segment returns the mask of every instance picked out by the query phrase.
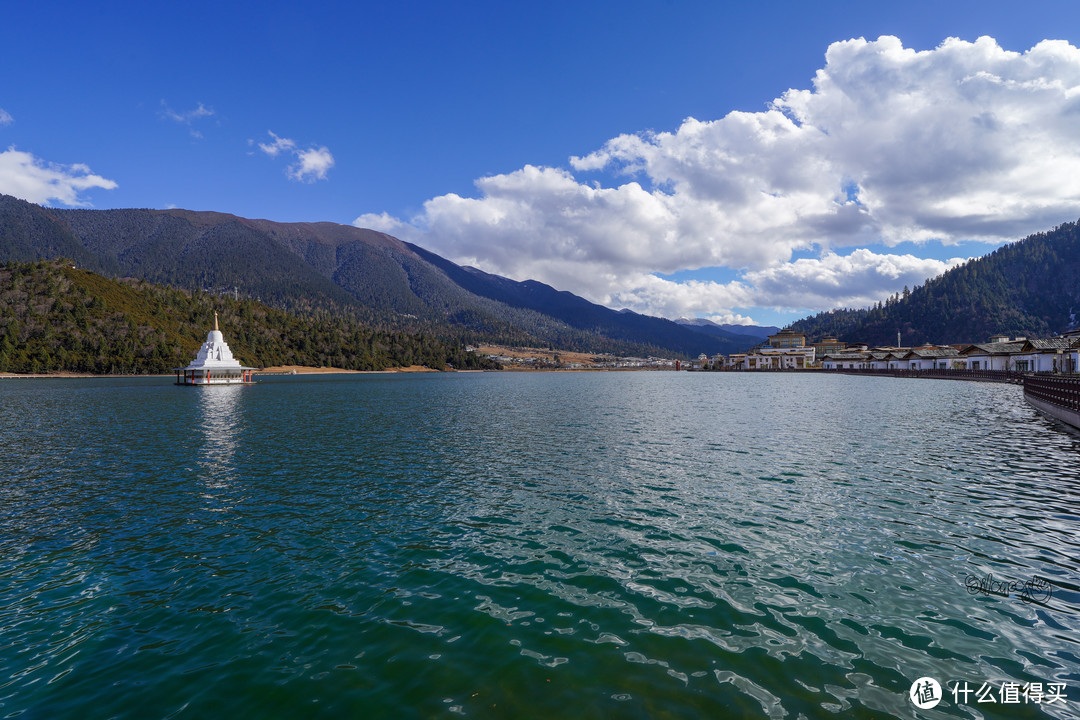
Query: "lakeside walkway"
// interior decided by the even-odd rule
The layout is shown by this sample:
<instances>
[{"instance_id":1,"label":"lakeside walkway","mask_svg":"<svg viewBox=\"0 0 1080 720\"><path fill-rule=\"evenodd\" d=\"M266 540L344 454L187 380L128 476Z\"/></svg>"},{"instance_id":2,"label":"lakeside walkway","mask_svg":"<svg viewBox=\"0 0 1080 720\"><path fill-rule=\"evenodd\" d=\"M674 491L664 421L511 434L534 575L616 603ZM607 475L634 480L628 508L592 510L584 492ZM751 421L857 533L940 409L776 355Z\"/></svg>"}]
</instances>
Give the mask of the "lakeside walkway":
<instances>
[{"instance_id":1,"label":"lakeside walkway","mask_svg":"<svg viewBox=\"0 0 1080 720\"><path fill-rule=\"evenodd\" d=\"M1024 384L1025 378L1032 374L1023 372L999 370L939 369L858 369L854 368L846 369L812 369L811 372L826 373L837 373L861 375L961 380L1018 384Z\"/></svg>"}]
</instances>

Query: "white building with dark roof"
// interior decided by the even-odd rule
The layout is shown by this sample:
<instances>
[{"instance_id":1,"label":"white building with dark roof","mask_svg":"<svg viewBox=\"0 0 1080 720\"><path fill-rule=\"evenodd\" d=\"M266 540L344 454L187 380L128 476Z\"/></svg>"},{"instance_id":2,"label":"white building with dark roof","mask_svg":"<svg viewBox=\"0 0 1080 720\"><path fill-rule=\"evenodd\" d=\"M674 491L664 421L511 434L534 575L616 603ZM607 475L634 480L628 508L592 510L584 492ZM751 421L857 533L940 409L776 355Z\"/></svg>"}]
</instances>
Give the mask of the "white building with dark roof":
<instances>
[{"instance_id":1,"label":"white building with dark roof","mask_svg":"<svg viewBox=\"0 0 1080 720\"><path fill-rule=\"evenodd\" d=\"M907 369L916 370L949 369L953 367L953 363L958 360L959 353L954 347L924 346L917 348L913 348L903 357L907 362Z\"/></svg>"},{"instance_id":2,"label":"white building with dark roof","mask_svg":"<svg viewBox=\"0 0 1080 720\"><path fill-rule=\"evenodd\" d=\"M1076 372L1077 366L1075 359L1076 347L1080 342L1080 338L1055 337L1040 339L1030 339L1025 341L1022 346L1013 356L1014 369L1021 372Z\"/></svg>"},{"instance_id":3,"label":"white building with dark roof","mask_svg":"<svg viewBox=\"0 0 1080 720\"><path fill-rule=\"evenodd\" d=\"M871 358L870 352L833 352L824 356L821 363L823 369L868 369Z\"/></svg>"},{"instance_id":4,"label":"white building with dark roof","mask_svg":"<svg viewBox=\"0 0 1080 720\"><path fill-rule=\"evenodd\" d=\"M992 342L969 345L960 351L966 368L970 370L1015 370L1014 361L1015 357L1022 349L1025 341L1010 341L1004 336L994 336L1001 339L992 339Z\"/></svg>"}]
</instances>

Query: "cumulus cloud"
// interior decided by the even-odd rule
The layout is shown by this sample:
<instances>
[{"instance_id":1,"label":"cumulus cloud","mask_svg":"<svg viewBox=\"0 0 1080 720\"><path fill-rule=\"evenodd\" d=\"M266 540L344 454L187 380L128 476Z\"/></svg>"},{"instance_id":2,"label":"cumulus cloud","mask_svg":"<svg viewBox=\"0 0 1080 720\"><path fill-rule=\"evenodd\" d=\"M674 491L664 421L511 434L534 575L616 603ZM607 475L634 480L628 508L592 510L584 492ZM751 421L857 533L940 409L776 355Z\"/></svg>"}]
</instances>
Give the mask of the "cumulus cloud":
<instances>
[{"instance_id":1,"label":"cumulus cloud","mask_svg":"<svg viewBox=\"0 0 1080 720\"><path fill-rule=\"evenodd\" d=\"M326 146L316 148L314 147L299 152L297 156L298 160L288 168L288 176L298 181L309 182L327 178L327 173L334 164L334 158Z\"/></svg>"},{"instance_id":2,"label":"cumulus cloud","mask_svg":"<svg viewBox=\"0 0 1080 720\"><path fill-rule=\"evenodd\" d=\"M620 135L587 155L569 158L570 169L531 167L476 180L477 198L450 194L427 200L420 215L405 221L383 215L362 215L356 222L403 236L454 259L517 278L533 277L600 302L675 317L691 306L708 315L749 307L825 308L865 304L944 271L951 263L851 249L871 244L974 241L1001 243L1076 217L1080 191L1080 50L1064 41L1044 41L1024 53L1006 51L991 38L949 39L933 50L916 52L890 36L873 41L851 40L831 44L810 88L787 90L760 113L734 112L712 122L688 118L674 131ZM718 266L740 270L741 281L729 284L673 282L652 275ZM600 170L622 183L606 187L588 177ZM819 258L790 261L795 250L818 252Z\"/></svg>"},{"instance_id":3,"label":"cumulus cloud","mask_svg":"<svg viewBox=\"0 0 1080 720\"><path fill-rule=\"evenodd\" d=\"M736 313L725 313L706 316L703 318L718 324L725 325L757 325L756 321L751 317Z\"/></svg>"},{"instance_id":4,"label":"cumulus cloud","mask_svg":"<svg viewBox=\"0 0 1080 720\"><path fill-rule=\"evenodd\" d=\"M85 206L91 204L80 196L82 192L93 188L112 189L118 187L116 182L92 173L90 168L82 164L62 165L44 162L30 153L17 150L13 146L0 154L0 193L11 195L30 202L46 205L53 200L69 206Z\"/></svg>"},{"instance_id":5,"label":"cumulus cloud","mask_svg":"<svg viewBox=\"0 0 1080 720\"><path fill-rule=\"evenodd\" d=\"M6 111L2 108L0 108L0 126L3 126L11 124L14 122L14 118Z\"/></svg>"},{"instance_id":6,"label":"cumulus cloud","mask_svg":"<svg viewBox=\"0 0 1080 720\"><path fill-rule=\"evenodd\" d=\"M599 302L612 307L627 308L646 314L670 318L702 316L738 317L737 313L717 311L724 308L747 307L758 306L757 294L752 286L739 281L724 283L693 280L678 282L650 274L642 273L625 278L624 285L600 298Z\"/></svg>"},{"instance_id":7,"label":"cumulus cloud","mask_svg":"<svg viewBox=\"0 0 1080 720\"><path fill-rule=\"evenodd\" d=\"M897 288L903 286L914 286L966 262L967 258L955 258L945 261L919 258L912 255L876 254L866 249L857 249L849 255L841 256L828 252L818 259L802 259L745 274L745 281L754 287L756 295L754 305L791 308L864 307L882 299L882 288Z\"/></svg>"},{"instance_id":8,"label":"cumulus cloud","mask_svg":"<svg viewBox=\"0 0 1080 720\"><path fill-rule=\"evenodd\" d=\"M919 258L909 254L878 254L866 249L857 249L844 257L828 251L819 258L805 258L744 273L740 280L724 283L694 280L678 282L647 273L628 274L619 278L619 286L597 297L596 301L606 305L669 318L703 316L724 323L747 324L751 319L729 308L766 308L778 311L804 311L838 307L862 307L870 305L906 285L912 287L965 262L967 258L955 258L945 261Z\"/></svg>"},{"instance_id":9,"label":"cumulus cloud","mask_svg":"<svg viewBox=\"0 0 1080 720\"><path fill-rule=\"evenodd\" d=\"M259 149L270 157L276 157L283 152L295 157L295 162L289 165L286 171L287 176L294 180L310 183L327 179L327 173L335 164L334 158L326 146L314 146L301 150L293 139L280 137L271 131L267 132L274 141L270 143L258 143Z\"/></svg>"}]
</instances>

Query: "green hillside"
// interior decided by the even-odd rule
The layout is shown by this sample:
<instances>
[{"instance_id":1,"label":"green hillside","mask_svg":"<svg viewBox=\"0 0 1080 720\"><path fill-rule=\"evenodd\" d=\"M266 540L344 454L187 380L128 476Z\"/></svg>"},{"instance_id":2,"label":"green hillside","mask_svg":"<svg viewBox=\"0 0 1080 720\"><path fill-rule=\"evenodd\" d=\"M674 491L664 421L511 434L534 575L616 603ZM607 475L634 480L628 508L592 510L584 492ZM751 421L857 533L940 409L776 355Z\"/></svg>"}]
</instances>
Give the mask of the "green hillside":
<instances>
[{"instance_id":1,"label":"green hillside","mask_svg":"<svg viewBox=\"0 0 1080 720\"><path fill-rule=\"evenodd\" d=\"M0 267L0 371L22 373L59 372L126 374L166 373L191 361L212 325L215 310L235 356L245 364L258 367L289 365L331 366L357 370L377 370L400 366L423 365L436 369L496 367L492 362L427 335L374 330L346 316L322 310L303 317L251 300L236 300L203 292L189 292L138 281L117 281L73 266L70 261L41 261L33 263L8 263Z\"/></svg>"},{"instance_id":2,"label":"green hillside","mask_svg":"<svg viewBox=\"0 0 1080 720\"><path fill-rule=\"evenodd\" d=\"M992 335L1000 333L1011 336L1047 337L1076 327L1076 317L1080 315L1080 227L1075 223L1066 223L1054 229L999 248L992 253L964 264L870 308L836 310L819 314L794 323L792 328L814 339L833 334L844 342L862 342L871 345L894 345L899 331L904 346L938 343L984 342Z\"/></svg>"},{"instance_id":3,"label":"green hillside","mask_svg":"<svg viewBox=\"0 0 1080 720\"><path fill-rule=\"evenodd\" d=\"M72 257L78 265L114 277L133 277L173 287L250 298L305 315L326 309L375 327L436 335L445 341L540 346L579 351L637 355L693 356L746 349L752 342L705 334L664 319L614 311L533 281L519 282L461 267L383 233L334 223L279 223L214 212L134 209L93 210L45 208L0 194L0 262Z\"/></svg>"}]
</instances>

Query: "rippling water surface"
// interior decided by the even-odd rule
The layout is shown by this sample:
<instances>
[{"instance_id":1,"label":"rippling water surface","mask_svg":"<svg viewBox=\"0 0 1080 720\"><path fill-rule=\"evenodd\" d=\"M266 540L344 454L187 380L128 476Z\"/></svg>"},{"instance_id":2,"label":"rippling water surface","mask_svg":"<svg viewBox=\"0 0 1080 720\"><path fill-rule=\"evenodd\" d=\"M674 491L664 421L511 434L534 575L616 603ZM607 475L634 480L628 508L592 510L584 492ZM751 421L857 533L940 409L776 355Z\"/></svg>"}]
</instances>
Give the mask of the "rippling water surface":
<instances>
[{"instance_id":1,"label":"rippling water surface","mask_svg":"<svg viewBox=\"0 0 1080 720\"><path fill-rule=\"evenodd\" d=\"M1026 406L1017 387L959 382L794 374L556 373L272 378L249 387L181 388L164 379L1 381L0 407L0 716L105 718L192 717L867 717L1075 717L1080 714L1080 440ZM948 684L1065 684L1066 699L1053 704L955 702L950 693L935 710L915 710L907 691L923 675ZM1005 581L1048 580L1053 594L1043 604L967 590L968 577Z\"/></svg>"}]
</instances>

